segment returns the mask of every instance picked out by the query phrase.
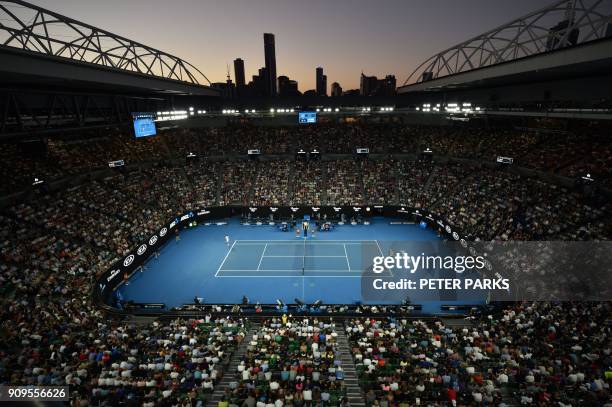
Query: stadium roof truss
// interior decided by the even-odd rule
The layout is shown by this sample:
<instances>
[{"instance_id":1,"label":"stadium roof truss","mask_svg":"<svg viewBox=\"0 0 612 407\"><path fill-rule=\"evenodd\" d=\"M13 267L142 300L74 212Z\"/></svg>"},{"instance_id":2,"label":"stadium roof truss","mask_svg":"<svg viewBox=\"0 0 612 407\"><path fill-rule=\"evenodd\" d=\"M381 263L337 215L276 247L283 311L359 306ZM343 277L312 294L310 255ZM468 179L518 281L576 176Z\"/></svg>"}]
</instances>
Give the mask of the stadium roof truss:
<instances>
[{"instance_id":1,"label":"stadium roof truss","mask_svg":"<svg viewBox=\"0 0 612 407\"><path fill-rule=\"evenodd\" d=\"M419 65L404 82L404 86L485 67L604 38L610 35L612 20L612 0L560 0L551 5L514 20L508 23L449 48L431 57Z\"/></svg>"},{"instance_id":2,"label":"stadium roof truss","mask_svg":"<svg viewBox=\"0 0 612 407\"><path fill-rule=\"evenodd\" d=\"M67 58L74 61L94 64L154 77L180 81L195 85L210 85L208 78L199 70L189 63L175 56L109 32L34 5L18 0L0 0L0 47L10 47L54 57Z\"/></svg>"}]
</instances>

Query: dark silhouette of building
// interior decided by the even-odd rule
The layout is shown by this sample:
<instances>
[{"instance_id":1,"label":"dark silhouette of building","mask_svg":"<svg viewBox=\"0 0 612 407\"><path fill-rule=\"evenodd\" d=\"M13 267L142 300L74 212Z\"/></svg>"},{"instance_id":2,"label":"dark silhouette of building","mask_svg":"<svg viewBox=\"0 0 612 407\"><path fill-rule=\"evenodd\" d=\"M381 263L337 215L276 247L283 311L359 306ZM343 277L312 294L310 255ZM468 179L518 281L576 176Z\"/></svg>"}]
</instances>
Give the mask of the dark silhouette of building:
<instances>
[{"instance_id":1,"label":"dark silhouette of building","mask_svg":"<svg viewBox=\"0 0 612 407\"><path fill-rule=\"evenodd\" d=\"M275 39L274 34L270 33L264 33L264 45L265 61L265 65L267 76L266 80L267 94L269 96L276 96L277 94L276 60L275 53Z\"/></svg>"},{"instance_id":2,"label":"dark silhouette of building","mask_svg":"<svg viewBox=\"0 0 612 407\"><path fill-rule=\"evenodd\" d=\"M360 95L360 90L358 89L351 89L343 92L343 96L347 97L358 96Z\"/></svg>"},{"instance_id":3,"label":"dark silhouette of building","mask_svg":"<svg viewBox=\"0 0 612 407\"><path fill-rule=\"evenodd\" d=\"M253 75L252 80L249 84L248 88L248 92L249 96L255 97L268 96L268 88L267 83L268 77L267 70L264 66L258 70L258 75Z\"/></svg>"},{"instance_id":4,"label":"dark silhouette of building","mask_svg":"<svg viewBox=\"0 0 612 407\"><path fill-rule=\"evenodd\" d=\"M308 90L303 93L303 96L308 97L312 97L317 96L317 94L316 90L312 89Z\"/></svg>"},{"instance_id":5,"label":"dark silhouette of building","mask_svg":"<svg viewBox=\"0 0 612 407\"><path fill-rule=\"evenodd\" d=\"M342 88L339 84L338 82L333 82L331 86L331 96L334 97L338 97L342 96L343 92Z\"/></svg>"},{"instance_id":6,"label":"dark silhouette of building","mask_svg":"<svg viewBox=\"0 0 612 407\"><path fill-rule=\"evenodd\" d=\"M317 95L322 96L327 96L327 79L326 75L323 74L323 68L321 67L317 67L316 70L316 89Z\"/></svg>"},{"instance_id":7,"label":"dark silhouette of building","mask_svg":"<svg viewBox=\"0 0 612 407\"><path fill-rule=\"evenodd\" d=\"M383 91L384 95L387 96L392 96L396 95L396 80L395 75L386 75L386 76L382 83Z\"/></svg>"},{"instance_id":8,"label":"dark silhouette of building","mask_svg":"<svg viewBox=\"0 0 612 407\"><path fill-rule=\"evenodd\" d=\"M222 98L227 99L233 99L236 95L236 89L234 84L229 77L229 73L226 82L221 82L211 83L211 87L220 91Z\"/></svg>"},{"instance_id":9,"label":"dark silhouette of building","mask_svg":"<svg viewBox=\"0 0 612 407\"><path fill-rule=\"evenodd\" d=\"M245 79L245 74L244 61L240 58L234 59L234 67L235 81L237 93L240 97L244 93L244 89L246 84Z\"/></svg>"},{"instance_id":10,"label":"dark silhouette of building","mask_svg":"<svg viewBox=\"0 0 612 407\"><path fill-rule=\"evenodd\" d=\"M378 80L376 76L367 76L362 73L360 79L360 95L365 96L370 96L373 92L377 85Z\"/></svg>"},{"instance_id":11,"label":"dark silhouette of building","mask_svg":"<svg viewBox=\"0 0 612 407\"><path fill-rule=\"evenodd\" d=\"M292 80L286 76L278 76L278 92L280 97L286 97L299 96L300 94L298 87L298 81Z\"/></svg>"},{"instance_id":12,"label":"dark silhouette of building","mask_svg":"<svg viewBox=\"0 0 612 407\"><path fill-rule=\"evenodd\" d=\"M396 89L396 79L394 75L388 75L383 79L379 79L375 76L367 76L362 73L360 80L360 95L365 96L391 96L395 95Z\"/></svg>"}]
</instances>

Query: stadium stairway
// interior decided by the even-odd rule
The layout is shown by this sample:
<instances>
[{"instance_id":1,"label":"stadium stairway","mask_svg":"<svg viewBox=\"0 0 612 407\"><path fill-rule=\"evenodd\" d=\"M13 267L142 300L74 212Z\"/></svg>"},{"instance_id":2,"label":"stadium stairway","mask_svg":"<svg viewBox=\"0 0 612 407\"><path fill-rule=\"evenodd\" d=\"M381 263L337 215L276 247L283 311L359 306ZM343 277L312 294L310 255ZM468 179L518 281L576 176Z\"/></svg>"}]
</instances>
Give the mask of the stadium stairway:
<instances>
[{"instance_id":1,"label":"stadium stairway","mask_svg":"<svg viewBox=\"0 0 612 407\"><path fill-rule=\"evenodd\" d=\"M342 363L342 367L344 371L344 381L346 388L348 402L351 407L365 407L365 401L362 390L359 385L357 374L353 358L352 359L349 343L345 333L344 329L337 329L337 335L338 347L340 354L340 358Z\"/></svg>"},{"instance_id":2,"label":"stadium stairway","mask_svg":"<svg viewBox=\"0 0 612 407\"><path fill-rule=\"evenodd\" d=\"M320 186L321 192L321 203L330 204L328 201L327 186L328 188L327 169L327 164L324 165L322 161L318 161L318 165L320 165L321 171L321 182Z\"/></svg>"},{"instance_id":3,"label":"stadium stairway","mask_svg":"<svg viewBox=\"0 0 612 407\"><path fill-rule=\"evenodd\" d=\"M236 375L238 364L246 352L247 346L252 337L256 334L260 327L260 323L252 323L242 342L232 355L228 364L223 367L223 375L220 381L216 384L213 392L210 398L206 401L206 406L217 406L219 402L223 397L231 382L236 380Z\"/></svg>"},{"instance_id":4,"label":"stadium stairway","mask_svg":"<svg viewBox=\"0 0 612 407\"><path fill-rule=\"evenodd\" d=\"M400 178L401 176L399 167L399 163L395 163L397 164L393 167L392 174L392 176L395 182L394 183L395 190L393 194L393 203L396 205L400 205Z\"/></svg>"},{"instance_id":5,"label":"stadium stairway","mask_svg":"<svg viewBox=\"0 0 612 407\"><path fill-rule=\"evenodd\" d=\"M295 178L295 164L294 160L289 162L288 171L288 187L287 191L288 197L293 197L294 186Z\"/></svg>"},{"instance_id":6,"label":"stadium stairway","mask_svg":"<svg viewBox=\"0 0 612 407\"><path fill-rule=\"evenodd\" d=\"M360 192L361 197L364 203L369 201L369 197L367 193L364 181L364 174L362 165L357 165L358 179L357 181Z\"/></svg>"},{"instance_id":7,"label":"stadium stairway","mask_svg":"<svg viewBox=\"0 0 612 407\"><path fill-rule=\"evenodd\" d=\"M432 171L430 173L425 183L422 187L421 190L424 192L428 190L431 184L436 177L437 169L438 168L434 166Z\"/></svg>"},{"instance_id":8,"label":"stadium stairway","mask_svg":"<svg viewBox=\"0 0 612 407\"><path fill-rule=\"evenodd\" d=\"M253 174L250 174L250 178L246 184L248 189L246 196L247 196L247 202L253 203L254 202L255 194L255 190L257 183L260 171L259 170L260 166L265 165L265 163L256 163L255 165L256 170L251 173Z\"/></svg>"},{"instance_id":9,"label":"stadium stairway","mask_svg":"<svg viewBox=\"0 0 612 407\"><path fill-rule=\"evenodd\" d=\"M517 400L516 396L508 386L501 386L500 388L502 401L501 399L501 405L505 406L506 407L516 407L521 406L521 404L519 400Z\"/></svg>"}]
</instances>

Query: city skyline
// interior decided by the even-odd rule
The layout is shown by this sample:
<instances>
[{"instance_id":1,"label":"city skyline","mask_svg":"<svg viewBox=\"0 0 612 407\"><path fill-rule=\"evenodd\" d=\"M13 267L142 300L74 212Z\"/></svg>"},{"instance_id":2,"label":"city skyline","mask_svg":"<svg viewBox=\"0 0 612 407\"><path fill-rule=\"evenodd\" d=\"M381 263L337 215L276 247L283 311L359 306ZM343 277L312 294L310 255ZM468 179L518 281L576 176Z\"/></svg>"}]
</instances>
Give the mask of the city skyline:
<instances>
[{"instance_id":1,"label":"city skyline","mask_svg":"<svg viewBox=\"0 0 612 407\"><path fill-rule=\"evenodd\" d=\"M275 37L276 77L286 76L298 82L300 92L316 88L315 68L324 67L328 83L338 82L344 90L359 89L361 73L382 78L389 74L396 75L398 87L419 63L437 52L550 3L544 0L517 0L511 3L501 1L469 0L460 3L443 0L405 2L400 0L387 0L375 3L363 0L339 0L332 3L314 0L305 5L296 1L263 0L259 1L231 0L223 3L189 0L170 3L157 0L123 2L114 0L104 2L61 0L31 0L37 5L143 43L183 58L196 66L213 82L225 82L228 67L238 58L243 59L246 82L266 64L262 39L264 33L273 33Z\"/></svg>"}]
</instances>

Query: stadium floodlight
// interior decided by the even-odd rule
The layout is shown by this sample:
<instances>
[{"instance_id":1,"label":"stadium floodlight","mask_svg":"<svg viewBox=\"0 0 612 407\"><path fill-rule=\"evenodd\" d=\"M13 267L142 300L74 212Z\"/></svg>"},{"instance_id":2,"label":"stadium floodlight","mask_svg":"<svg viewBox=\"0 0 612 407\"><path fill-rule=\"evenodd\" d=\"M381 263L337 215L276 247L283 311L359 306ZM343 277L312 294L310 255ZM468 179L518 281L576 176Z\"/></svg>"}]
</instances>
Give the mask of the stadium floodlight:
<instances>
[{"instance_id":1,"label":"stadium floodlight","mask_svg":"<svg viewBox=\"0 0 612 407\"><path fill-rule=\"evenodd\" d=\"M195 109L193 107L189 107L189 111L193 111Z\"/></svg>"},{"instance_id":2,"label":"stadium floodlight","mask_svg":"<svg viewBox=\"0 0 612 407\"><path fill-rule=\"evenodd\" d=\"M294 109L293 108L289 111L292 113L294 113Z\"/></svg>"},{"instance_id":3,"label":"stadium floodlight","mask_svg":"<svg viewBox=\"0 0 612 407\"><path fill-rule=\"evenodd\" d=\"M339 112L340 109L339 108L335 108L335 112Z\"/></svg>"},{"instance_id":4,"label":"stadium floodlight","mask_svg":"<svg viewBox=\"0 0 612 407\"><path fill-rule=\"evenodd\" d=\"M320 112L320 109L318 108L317 107L316 112Z\"/></svg>"},{"instance_id":5,"label":"stadium floodlight","mask_svg":"<svg viewBox=\"0 0 612 407\"><path fill-rule=\"evenodd\" d=\"M270 110L270 113L274 113L275 111L274 107L273 109L272 107Z\"/></svg>"}]
</instances>

